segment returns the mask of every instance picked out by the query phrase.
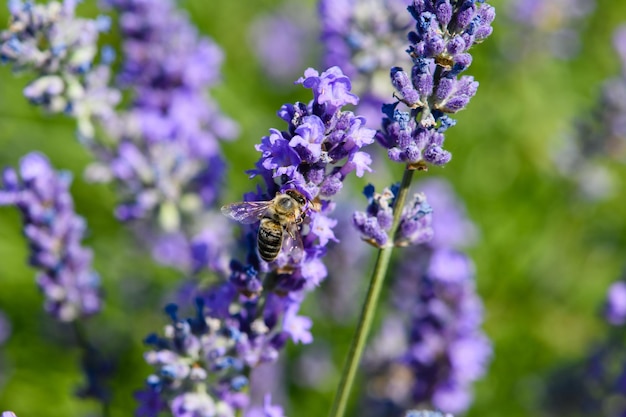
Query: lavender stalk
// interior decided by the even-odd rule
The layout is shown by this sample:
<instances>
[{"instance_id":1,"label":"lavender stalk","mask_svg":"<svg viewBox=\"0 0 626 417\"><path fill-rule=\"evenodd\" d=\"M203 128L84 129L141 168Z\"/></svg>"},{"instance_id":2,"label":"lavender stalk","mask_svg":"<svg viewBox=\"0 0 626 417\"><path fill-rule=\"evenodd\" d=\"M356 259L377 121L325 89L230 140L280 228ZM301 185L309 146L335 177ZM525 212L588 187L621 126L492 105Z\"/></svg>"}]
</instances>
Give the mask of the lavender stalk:
<instances>
[{"instance_id":1,"label":"lavender stalk","mask_svg":"<svg viewBox=\"0 0 626 417\"><path fill-rule=\"evenodd\" d=\"M354 224L363 234L365 240L379 248L379 252L362 312L351 346L330 415L332 417L342 417L345 413L350 393L377 306L378 300L394 246L405 246L426 241L433 235L429 225L430 209L423 195L418 194L410 207L404 207L414 170L427 170L430 165L443 166L451 160L451 154L443 148L444 132L456 123L449 115L464 109L479 86L471 76L458 76L471 65L472 58L468 51L471 46L487 38L492 32L491 23L495 16L494 8L479 0L414 0L408 9L415 22L415 30L408 34L410 45L407 51L413 63L411 71L406 73L401 67L390 68L391 82L396 91L397 102L383 106L383 129L377 133L377 141L388 149L388 156L392 161L406 164L401 186L388 188L381 194L374 194L373 186L367 187L365 192L370 202L366 213L355 213Z\"/></svg>"},{"instance_id":2,"label":"lavender stalk","mask_svg":"<svg viewBox=\"0 0 626 417\"><path fill-rule=\"evenodd\" d=\"M389 265L394 245L385 245L379 252L363 307L342 375L330 416L343 416L346 408L351 389L367 338L371 330L372 321L376 311L382 287ZM408 194L414 171L407 166L404 173L393 212L393 221L389 233L390 237L395 235L402 219L402 210Z\"/></svg>"}]
</instances>

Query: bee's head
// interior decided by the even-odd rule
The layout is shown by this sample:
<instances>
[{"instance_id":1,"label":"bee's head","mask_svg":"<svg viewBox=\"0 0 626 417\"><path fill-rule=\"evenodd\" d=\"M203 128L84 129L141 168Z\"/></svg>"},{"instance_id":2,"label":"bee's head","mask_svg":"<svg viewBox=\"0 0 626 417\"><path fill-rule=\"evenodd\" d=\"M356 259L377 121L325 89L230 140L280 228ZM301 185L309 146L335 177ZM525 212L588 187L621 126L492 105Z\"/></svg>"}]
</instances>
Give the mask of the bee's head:
<instances>
[{"instance_id":1,"label":"bee's head","mask_svg":"<svg viewBox=\"0 0 626 417\"><path fill-rule=\"evenodd\" d=\"M286 194L294 200L301 206L305 206L307 201L305 197L299 192L295 190L291 189L290 190L286 190L285 193Z\"/></svg>"}]
</instances>

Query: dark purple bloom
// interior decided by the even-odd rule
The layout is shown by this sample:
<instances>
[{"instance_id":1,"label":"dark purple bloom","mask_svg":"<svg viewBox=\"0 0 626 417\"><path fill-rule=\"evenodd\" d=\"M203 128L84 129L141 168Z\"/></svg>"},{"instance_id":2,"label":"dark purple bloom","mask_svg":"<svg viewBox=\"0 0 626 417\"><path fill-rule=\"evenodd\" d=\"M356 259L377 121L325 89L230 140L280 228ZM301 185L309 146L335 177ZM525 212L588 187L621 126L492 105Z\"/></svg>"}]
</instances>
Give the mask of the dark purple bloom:
<instances>
[{"instance_id":1,"label":"dark purple bloom","mask_svg":"<svg viewBox=\"0 0 626 417\"><path fill-rule=\"evenodd\" d=\"M3 176L2 203L15 205L21 211L24 224L23 230L31 250L29 264L41 271L37 277L37 283L44 295L46 311L61 321L70 321L97 313L101 308L100 289L100 278L91 266L93 254L90 250L81 246L86 227L84 219L76 215L69 190L71 175L66 172L55 172L45 155L31 152L20 161L19 175L12 168L5 169Z\"/></svg>"}]
</instances>

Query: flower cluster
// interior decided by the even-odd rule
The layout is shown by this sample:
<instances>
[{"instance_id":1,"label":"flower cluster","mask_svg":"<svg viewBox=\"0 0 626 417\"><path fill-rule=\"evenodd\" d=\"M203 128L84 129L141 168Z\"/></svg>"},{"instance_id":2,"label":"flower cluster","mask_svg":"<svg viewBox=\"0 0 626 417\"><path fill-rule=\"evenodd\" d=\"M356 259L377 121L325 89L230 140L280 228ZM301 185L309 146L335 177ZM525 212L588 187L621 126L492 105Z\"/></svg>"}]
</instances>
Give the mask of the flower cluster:
<instances>
[{"instance_id":1,"label":"flower cluster","mask_svg":"<svg viewBox=\"0 0 626 417\"><path fill-rule=\"evenodd\" d=\"M232 410L246 407L248 399L240 390L248 384L246 376L257 365L276 361L279 352L289 339L297 343L312 342L311 319L297 315L305 292L315 287L326 275L326 270L321 260L328 242L335 239L332 229L337 221L326 217L333 207L329 199L340 190L342 182L349 173L355 171L360 175L369 168L370 156L360 150L362 146L373 142L374 131L365 128L363 119L341 109L345 104L356 103L357 97L350 93L350 80L337 68L332 68L321 74L309 69L298 82L313 90L314 98L308 105L300 103L283 106L278 115L290 124L287 131L272 130L257 148L263 154L251 174L265 179L265 187L256 194L247 196L248 203L271 200L275 194L295 190L307 199L302 208L306 213L301 230L297 232L302 241L302 256L296 257L291 250L282 250L274 261L266 262L258 257L256 236L258 223L242 236L242 246L248 248L247 262L231 261L229 281L198 293L201 304L197 319L187 325L195 338L216 333L200 326L199 333L194 333L194 323L213 323L221 329L228 329L230 341L221 340L216 344L225 348L219 355L209 352L212 341L206 349L177 350L175 357L167 353L176 364L187 363L189 369L203 370L201 385L189 382L194 373L177 365L180 377L174 378L169 374L164 385L163 371L171 368L172 363L162 363L152 359L151 352L146 358L157 370L157 375L148 379L149 390L141 393L142 410L153 404L170 407L176 416L183 415L179 404L188 404L183 408L188 411L196 404L209 404L208 398L222 402ZM229 373L219 373L209 381L207 375L214 375L213 363L205 357L218 358L221 364L223 355L228 357ZM178 346L195 346L199 344L186 341L173 343ZM163 345L162 339L148 338L148 343ZM168 343L164 350L171 353L173 344Z\"/></svg>"},{"instance_id":2,"label":"flower cluster","mask_svg":"<svg viewBox=\"0 0 626 417\"><path fill-rule=\"evenodd\" d=\"M118 78L119 88L130 93L132 100L128 111L106 121L104 125L115 146L98 146L95 151L100 161L88 171L92 179L108 181L114 179L120 187L123 201L116 210L116 216L123 221L154 216L164 230L172 232L180 228L183 214L195 213L204 205L212 205L216 200L225 165L220 154L219 140L233 137L238 133L234 122L222 115L217 106L206 94L206 90L219 82L219 69L223 58L220 48L208 38L200 37L186 15L177 9L173 1L154 0L148 1L127 1L107 0L106 4L118 12L122 39L122 68Z\"/></svg>"},{"instance_id":3,"label":"flower cluster","mask_svg":"<svg viewBox=\"0 0 626 417\"><path fill-rule=\"evenodd\" d=\"M429 164L444 165L451 159L450 153L443 149L444 131L455 123L449 116L465 108L471 98L476 92L478 85L471 76L458 76L471 65L472 58L468 51L473 45L482 41L492 33L491 23L496 15L491 5L473 0L446 1L416 0L408 9L416 22L414 31L410 32L408 37L410 44L408 52L414 63L409 74L399 67L391 68L391 81L398 94L398 101L384 107L383 130L377 134L377 139L388 151L389 158L393 161L407 163L418 169L426 169ZM400 102L409 108L407 112L398 109Z\"/></svg>"},{"instance_id":4,"label":"flower cluster","mask_svg":"<svg viewBox=\"0 0 626 417\"><path fill-rule=\"evenodd\" d=\"M374 131L365 127L365 119L348 111L341 111L344 105L358 103L358 97L350 92L351 86L350 79L336 66L320 74L312 69L308 69L298 83L313 90L314 99L308 104L299 103L283 105L277 114L289 124L286 130L270 129L270 135L263 138L261 144L256 147L262 155L251 175L263 177L266 187L252 198L259 200L269 200L277 193L293 189L301 193L307 201L305 209L305 223L301 234L306 255L300 260L294 259L283 251L274 263L277 268L290 269L289 279L281 281L279 285L283 291L299 290L304 287L311 288L318 284L327 274L320 260L329 241L336 239L332 230L337 222L327 216L334 208L330 199L340 191L347 175L354 171L358 177L370 170L371 157L360 148L373 142ZM272 266L264 265L262 270L269 270Z\"/></svg>"},{"instance_id":5,"label":"flower cluster","mask_svg":"<svg viewBox=\"0 0 626 417\"><path fill-rule=\"evenodd\" d=\"M5 169L2 176L3 184L0 194L1 205L14 205L21 211L24 224L23 231L31 250L29 263L40 271L36 281L45 297L45 310L60 321L68 322L97 313L101 307L99 275L92 269L92 252L80 245L86 230L85 220L75 214L72 197L69 192L71 177L67 172L55 172L46 157L38 153L30 153L20 161L19 174L11 168Z\"/></svg>"},{"instance_id":6,"label":"flower cluster","mask_svg":"<svg viewBox=\"0 0 626 417\"><path fill-rule=\"evenodd\" d=\"M208 415L220 417L234 416L234 408L242 408L245 404L239 403L246 400L245 394L233 395L247 385L247 379L241 374L244 365L241 359L237 358L236 346L240 338L240 332L237 328L227 325L219 320L204 316L203 304L198 302L196 317L185 320L179 319L177 315L178 309L174 304L165 308L172 320L172 324L167 326L163 337L153 334L147 337L145 342L154 348L145 354L146 362L155 368L155 373L148 377L146 390L135 394L141 405L136 414L142 416L156 416L169 405L173 416L195 415Z\"/></svg>"},{"instance_id":7,"label":"flower cluster","mask_svg":"<svg viewBox=\"0 0 626 417\"><path fill-rule=\"evenodd\" d=\"M434 237L441 233L441 238L410 248L394 274L393 303L397 311L390 318L368 354L367 364L372 381L372 392L373 411L394 414L417 404L428 404L447 412L461 412L467 409L471 401L471 383L483 376L491 354L490 343L480 329L482 321L482 303L475 291L473 265L470 259L454 247L468 243L462 235L469 227L451 229L468 222L447 184L440 180L423 184L432 196ZM451 236L455 230L459 235Z\"/></svg>"},{"instance_id":8,"label":"flower cluster","mask_svg":"<svg viewBox=\"0 0 626 417\"><path fill-rule=\"evenodd\" d=\"M382 193L375 193L375 188L371 184L364 188L364 193L368 200L367 212L354 212L353 223L362 234L364 240L377 247L385 247L389 239L388 233L393 221L393 210L398 190L397 185L384 189ZM431 217L432 210L423 193L416 193L411 202L403 208L398 230L392 243L396 246L407 246L413 244L419 244L427 242L432 238Z\"/></svg>"},{"instance_id":9,"label":"flower cluster","mask_svg":"<svg viewBox=\"0 0 626 417\"><path fill-rule=\"evenodd\" d=\"M392 97L393 90L388 82L388 69L402 61L410 66L411 60L406 54L406 38L411 26L412 19L406 10L410 0L319 0L319 13L321 24L321 39L324 50L323 62L326 66L340 66L355 83L355 91L362 97L357 110L365 116L372 127L378 127L381 105Z\"/></svg>"},{"instance_id":10,"label":"flower cluster","mask_svg":"<svg viewBox=\"0 0 626 417\"><path fill-rule=\"evenodd\" d=\"M0 34L0 61L12 65L14 71L32 71L38 76L24 90L24 95L31 103L41 106L47 111L54 113L64 112L77 119L80 134L88 139L95 133L91 118L104 118L109 117L120 98L119 92L105 87L108 80L111 54L108 49L103 52L103 63L94 67L94 61L98 51L97 42L100 33L109 29L110 19L104 15L94 19L77 18L74 13L77 2L73 0L51 1L46 4L36 4L30 0L24 2L18 0L10 2L11 21L9 28Z\"/></svg>"}]
</instances>

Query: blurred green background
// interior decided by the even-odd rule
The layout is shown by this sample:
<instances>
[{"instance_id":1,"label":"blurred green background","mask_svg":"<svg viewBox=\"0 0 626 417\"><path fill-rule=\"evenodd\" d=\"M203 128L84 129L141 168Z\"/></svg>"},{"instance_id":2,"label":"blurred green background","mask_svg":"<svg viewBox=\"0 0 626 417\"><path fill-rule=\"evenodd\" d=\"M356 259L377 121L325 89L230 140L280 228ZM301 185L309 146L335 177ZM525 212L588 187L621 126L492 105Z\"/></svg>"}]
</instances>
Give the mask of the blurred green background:
<instances>
[{"instance_id":1,"label":"blurred green background","mask_svg":"<svg viewBox=\"0 0 626 417\"><path fill-rule=\"evenodd\" d=\"M497 417L544 416L539 403L551 370L587 354L592 343L602 338L606 328L599 315L607 286L621 275L626 259L626 182L617 182L617 192L602 201L589 201L581 196L575 183L558 174L552 152L559 140L571 132L573 119L584 117L596 103L602 81L619 73L619 64L611 45L612 30L626 19L626 1L599 0L593 13L580 28L581 52L569 60L555 60L541 42L520 55L522 37L504 14L505 1L491 1L499 13L492 38L473 50L474 62L469 71L480 83L478 93L447 135L447 146L454 158L445 169L433 169L423 176L443 176L451 181L480 232L479 242L469 251L476 264L478 289L486 307L485 331L494 343L494 358L486 378L476 384L476 399L468 416ZM20 96L29 76L14 77L8 67L0 67L0 166L16 165L20 157L33 149L46 153L56 167L76 174L72 189L78 213L87 219L90 232L85 242L95 250L95 266L102 276L107 298L107 309L88 324L90 338L121 358L113 382L112 416L131 416L135 406L131 393L141 386L150 369L143 361L142 339L147 333L160 330L166 320L160 309L181 281L177 271L155 265L130 232L111 217L116 197L108 186L86 184L80 174L92 157L75 141L73 120L43 115ZM78 350L72 347L70 333L42 313L42 299L34 284L34 271L26 266L27 253L16 209L0 208L0 308L13 324L10 339L0 349L0 410L11 409L21 417L85 416L99 414L96 402L78 400L72 394L81 379ZM223 145L230 165L224 203L237 200L252 187L243 171L252 167L258 155L253 147L270 127L283 127L275 113L282 103L308 99L308 92L298 86L270 83L252 50L247 30L256 17L279 8L279 1L227 1L181 0L201 32L210 36L225 50L224 83L212 92L228 115L242 126L238 141ZM333 385L319 390L291 389L287 415L301 417L326 415L332 399ZM335 363L341 366L353 328L344 324L338 330L330 323L314 323L313 336L334 335L330 342ZM625 166L607 159L606 167L620 179L626 174ZM295 4L315 24L314 4L310 1ZM79 7L86 16L95 14L94 1ZM289 347L289 356L296 356L301 347ZM0 11L0 21L7 21L7 10ZM401 167L393 167L399 178Z\"/></svg>"}]
</instances>

